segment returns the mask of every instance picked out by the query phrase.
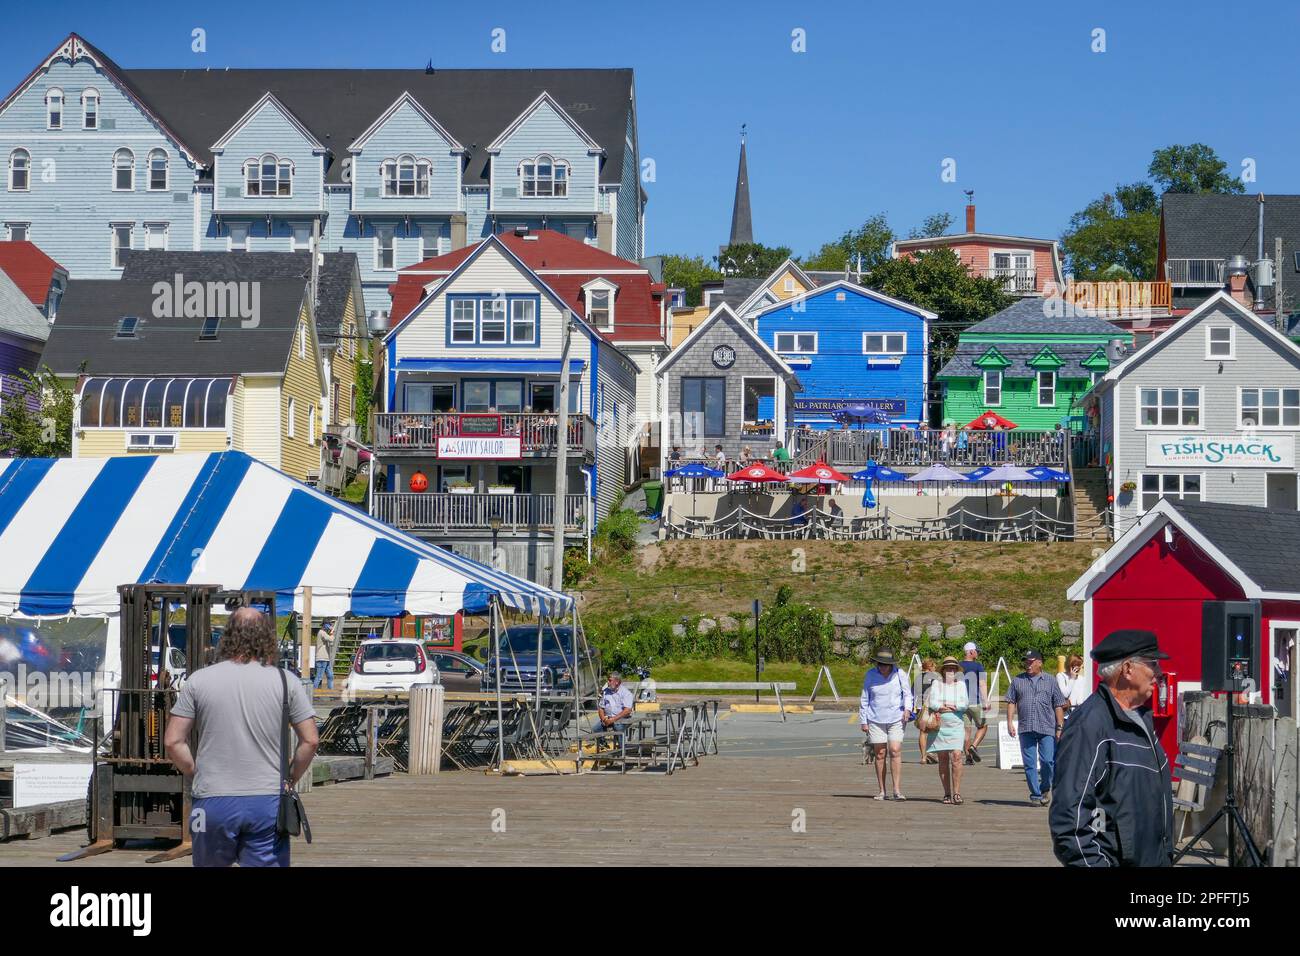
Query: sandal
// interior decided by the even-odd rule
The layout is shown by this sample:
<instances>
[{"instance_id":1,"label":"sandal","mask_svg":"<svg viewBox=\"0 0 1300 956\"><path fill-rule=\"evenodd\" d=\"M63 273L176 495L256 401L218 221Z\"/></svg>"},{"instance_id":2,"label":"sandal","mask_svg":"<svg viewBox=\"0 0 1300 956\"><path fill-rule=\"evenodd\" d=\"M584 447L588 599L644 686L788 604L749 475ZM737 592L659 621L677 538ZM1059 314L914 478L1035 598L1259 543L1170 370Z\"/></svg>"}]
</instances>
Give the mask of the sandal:
<instances>
[{"instance_id":1,"label":"sandal","mask_svg":"<svg viewBox=\"0 0 1300 956\"><path fill-rule=\"evenodd\" d=\"M881 791L876 795L872 799L879 801L883 801L887 799L885 792Z\"/></svg>"},{"instance_id":2,"label":"sandal","mask_svg":"<svg viewBox=\"0 0 1300 956\"><path fill-rule=\"evenodd\" d=\"M950 795L945 795L942 801L943 804L948 805L953 805L953 797Z\"/></svg>"},{"instance_id":3,"label":"sandal","mask_svg":"<svg viewBox=\"0 0 1300 956\"><path fill-rule=\"evenodd\" d=\"M893 799L897 801L906 801L907 799L904 795L898 792L894 792Z\"/></svg>"},{"instance_id":4,"label":"sandal","mask_svg":"<svg viewBox=\"0 0 1300 956\"><path fill-rule=\"evenodd\" d=\"M955 794L952 801L955 805L959 805L963 804L963 800L960 794Z\"/></svg>"}]
</instances>

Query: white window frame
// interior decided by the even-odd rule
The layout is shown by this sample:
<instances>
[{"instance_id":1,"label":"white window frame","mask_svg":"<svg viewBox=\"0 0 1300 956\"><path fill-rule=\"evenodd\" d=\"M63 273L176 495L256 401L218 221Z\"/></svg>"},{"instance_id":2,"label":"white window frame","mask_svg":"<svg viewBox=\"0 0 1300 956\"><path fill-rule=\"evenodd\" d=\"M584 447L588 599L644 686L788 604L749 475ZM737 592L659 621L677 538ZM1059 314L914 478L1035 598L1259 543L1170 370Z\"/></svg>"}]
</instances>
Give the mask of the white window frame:
<instances>
[{"instance_id":1,"label":"white window frame","mask_svg":"<svg viewBox=\"0 0 1300 956\"><path fill-rule=\"evenodd\" d=\"M305 324L300 323L298 326L298 355L300 359L306 359L307 351L306 345L307 341L306 328Z\"/></svg>"},{"instance_id":2,"label":"white window frame","mask_svg":"<svg viewBox=\"0 0 1300 956\"><path fill-rule=\"evenodd\" d=\"M30 151L23 147L16 147L9 153L7 182L8 192L30 192L32 179L32 161ZM21 187L14 186L15 160L21 155L25 162L25 185Z\"/></svg>"},{"instance_id":3,"label":"white window frame","mask_svg":"<svg viewBox=\"0 0 1300 956\"><path fill-rule=\"evenodd\" d=\"M169 244L169 223L165 222L145 222L144 225L145 242L144 249L151 251L167 251ZM152 236L156 235L161 230L162 240L162 246L152 246L150 241Z\"/></svg>"},{"instance_id":4,"label":"white window frame","mask_svg":"<svg viewBox=\"0 0 1300 956\"><path fill-rule=\"evenodd\" d=\"M411 154L403 154L385 159L380 163L381 199L391 199L427 198L431 195L432 161L422 157L418 158ZM403 179L402 174L408 168L410 172L410 184L411 192L402 192Z\"/></svg>"},{"instance_id":5,"label":"white window frame","mask_svg":"<svg viewBox=\"0 0 1300 956\"><path fill-rule=\"evenodd\" d=\"M571 166L568 161L556 158L550 153L540 153L533 157L522 160L517 167L518 186L517 195L519 199L541 199L568 198L567 186L571 177ZM551 174L549 178L544 180L538 175L537 170L544 162L550 166ZM538 190L543 182L547 183L548 191L544 193ZM557 171L563 169L563 176L557 176ZM528 183L532 183L532 192L528 191Z\"/></svg>"},{"instance_id":6,"label":"white window frame","mask_svg":"<svg viewBox=\"0 0 1300 956\"><path fill-rule=\"evenodd\" d=\"M1168 386L1134 385L1135 405L1135 429L1141 431L1205 431L1205 417L1204 388L1200 386ZM1191 407L1183 404L1183 391L1195 391L1198 396L1197 402L1198 424L1194 425L1181 424L1162 425L1164 424L1146 425L1142 423L1142 413L1143 409L1142 394L1143 389L1149 390L1154 388L1158 394L1156 407L1159 417L1163 417L1160 413L1165 407L1162 402L1163 392L1172 389L1178 392L1179 419L1181 423L1183 409Z\"/></svg>"},{"instance_id":7,"label":"white window frame","mask_svg":"<svg viewBox=\"0 0 1300 956\"><path fill-rule=\"evenodd\" d=\"M299 252L311 252L312 229L310 224L294 223L289 223L289 234L290 251ZM300 230L305 230L305 240L301 246L298 242L298 234Z\"/></svg>"},{"instance_id":8,"label":"white window frame","mask_svg":"<svg viewBox=\"0 0 1300 956\"><path fill-rule=\"evenodd\" d=\"M1143 504L1147 493L1144 489L1145 478L1150 477L1157 478L1160 487L1156 494L1156 503L1167 497L1173 500L1193 500L1201 502L1206 500L1206 472L1186 471L1173 472L1167 471L1147 471L1138 473L1136 496L1140 512L1145 513L1150 509ZM1198 477L1201 488L1194 499L1188 499L1185 488L1185 477ZM1163 486L1165 477L1175 477L1179 479L1177 493L1166 493Z\"/></svg>"},{"instance_id":9,"label":"white window frame","mask_svg":"<svg viewBox=\"0 0 1300 956\"><path fill-rule=\"evenodd\" d=\"M308 411L308 443L314 446L316 443L316 406L313 404L309 404Z\"/></svg>"},{"instance_id":10,"label":"white window frame","mask_svg":"<svg viewBox=\"0 0 1300 956\"><path fill-rule=\"evenodd\" d=\"M509 333L511 344L530 345L537 344L537 322L538 300L531 298L514 298L509 300L508 311ZM530 316L530 335L526 338L519 338L515 337L516 321L522 321L516 319L516 308L521 305L527 306Z\"/></svg>"},{"instance_id":11,"label":"white window frame","mask_svg":"<svg viewBox=\"0 0 1300 956\"><path fill-rule=\"evenodd\" d=\"M1258 431L1283 432L1300 430L1300 404L1292 406L1285 403L1285 392L1290 391L1300 392L1300 385L1281 386L1260 385L1256 386L1237 386L1237 428L1242 430L1249 428ZM1256 422L1250 425L1246 424L1244 393L1248 390L1260 393L1256 406L1260 411L1261 418L1266 407L1263 402L1263 391L1277 391L1279 395L1279 403L1276 407L1278 411L1279 425L1266 425ZM1289 408L1297 408L1297 423L1293 425L1284 424L1284 412Z\"/></svg>"},{"instance_id":12,"label":"white window frame","mask_svg":"<svg viewBox=\"0 0 1300 956\"><path fill-rule=\"evenodd\" d=\"M478 311L479 317L477 342L482 345L501 346L509 344L510 324L510 310L507 299L503 296L499 297L494 296L481 300ZM500 338L486 339L485 330L490 322L500 325ZM498 319L497 308L498 304L501 308Z\"/></svg>"},{"instance_id":13,"label":"white window frame","mask_svg":"<svg viewBox=\"0 0 1300 956\"><path fill-rule=\"evenodd\" d=\"M1235 349L1236 326L1207 325L1205 329L1205 357L1207 361L1231 361L1236 359ZM1213 354L1212 332L1226 329L1229 333L1228 344L1228 355Z\"/></svg>"},{"instance_id":14,"label":"white window frame","mask_svg":"<svg viewBox=\"0 0 1300 956\"><path fill-rule=\"evenodd\" d=\"M396 227L387 225L377 226L372 225L374 256L374 271L391 272L396 271L396 252L395 241ZM382 264L381 255L384 247L383 242L386 236L388 241L388 253L390 261L386 266Z\"/></svg>"},{"instance_id":15,"label":"white window frame","mask_svg":"<svg viewBox=\"0 0 1300 956\"><path fill-rule=\"evenodd\" d=\"M815 331L796 331L779 331L773 334L774 351L782 355L813 355L818 354L819 342L819 333ZM801 349L797 348L800 336L807 336L812 335L812 349ZM781 347L781 339L785 336L792 337L791 344L796 347L786 349Z\"/></svg>"},{"instance_id":16,"label":"white window frame","mask_svg":"<svg viewBox=\"0 0 1300 956\"><path fill-rule=\"evenodd\" d=\"M289 396L287 403L287 424L286 437L293 440L296 436L295 414L296 412L296 403L293 396Z\"/></svg>"},{"instance_id":17,"label":"white window frame","mask_svg":"<svg viewBox=\"0 0 1300 956\"><path fill-rule=\"evenodd\" d=\"M295 165L292 160L281 157L273 153L265 153L260 156L247 159L242 165L243 177L243 198L272 199L293 199L295 172ZM272 161L275 167L275 193L268 195L262 189L264 180L262 170L268 159ZM279 193L279 185L281 181L280 173L282 169L287 169L287 175L288 193ZM258 183L256 192L249 190L252 182ZM250 178L250 171L255 172L254 176Z\"/></svg>"},{"instance_id":18,"label":"white window frame","mask_svg":"<svg viewBox=\"0 0 1300 956\"><path fill-rule=\"evenodd\" d=\"M233 251L246 252L251 251L251 242L252 234L251 223L237 222L239 223L228 223L226 227L227 251ZM243 231L242 243L236 244L234 233L235 229Z\"/></svg>"},{"instance_id":19,"label":"white window frame","mask_svg":"<svg viewBox=\"0 0 1300 956\"><path fill-rule=\"evenodd\" d=\"M989 408L1002 407L1002 402L1005 382L1002 370L984 370L982 381L982 395L984 407ZM997 376L996 388L999 399L995 402L989 400L990 376Z\"/></svg>"},{"instance_id":20,"label":"white window frame","mask_svg":"<svg viewBox=\"0 0 1300 956\"><path fill-rule=\"evenodd\" d=\"M91 88L82 90L81 101L83 116L82 130L96 130L100 128L98 121L101 102L98 90ZM94 121L90 122L93 116ZM93 104L93 109L89 107Z\"/></svg>"},{"instance_id":21,"label":"white window frame","mask_svg":"<svg viewBox=\"0 0 1300 956\"><path fill-rule=\"evenodd\" d=\"M862 336L862 354L869 355L902 356L907 354L908 350L907 345L908 333L898 331L863 331ZM867 339L878 335L882 340L882 350L869 350L867 344ZM888 347L890 336L902 336L902 350L893 350Z\"/></svg>"},{"instance_id":22,"label":"white window frame","mask_svg":"<svg viewBox=\"0 0 1300 956\"><path fill-rule=\"evenodd\" d=\"M5 224L7 241L31 241L31 223L26 221L7 221ZM21 228L24 234L22 240L16 240L13 234L15 227Z\"/></svg>"},{"instance_id":23,"label":"white window frame","mask_svg":"<svg viewBox=\"0 0 1300 956\"><path fill-rule=\"evenodd\" d=\"M155 192L167 192L170 188L170 159L166 151L160 148L156 148L149 151L146 161L146 191ZM155 186L153 181L154 161L157 156L162 156L163 168L163 181L161 186Z\"/></svg>"},{"instance_id":24,"label":"white window frame","mask_svg":"<svg viewBox=\"0 0 1300 956\"><path fill-rule=\"evenodd\" d=\"M583 287L586 320L595 328L603 332L613 332L616 327L616 286L606 280L595 280ZM604 292L608 294L608 318L605 324L599 324L593 316L593 293Z\"/></svg>"},{"instance_id":25,"label":"white window frame","mask_svg":"<svg viewBox=\"0 0 1300 956\"><path fill-rule=\"evenodd\" d=\"M132 429L127 431L124 436L124 444L127 452L140 452L174 451L178 448L177 434L176 430L167 430L161 431L152 429L146 430ZM144 443L137 443L135 439L145 438Z\"/></svg>"},{"instance_id":26,"label":"white window frame","mask_svg":"<svg viewBox=\"0 0 1300 956\"><path fill-rule=\"evenodd\" d=\"M477 340L477 319L478 311L476 299L469 297L450 297L449 302L449 319L448 342L453 345L473 345ZM457 339L456 334L457 325L456 306L466 302L469 306L468 331L469 339ZM463 332L466 319L463 315L459 320Z\"/></svg>"},{"instance_id":27,"label":"white window frame","mask_svg":"<svg viewBox=\"0 0 1300 956\"><path fill-rule=\"evenodd\" d=\"M1037 406L1041 408L1050 408L1056 406L1057 384L1057 374L1055 370L1040 370L1036 372L1035 383ZM1043 376L1049 376L1049 383L1047 387L1050 389L1052 399L1049 403L1042 400L1044 385Z\"/></svg>"},{"instance_id":28,"label":"white window frame","mask_svg":"<svg viewBox=\"0 0 1300 956\"><path fill-rule=\"evenodd\" d=\"M795 288L795 282L794 278L790 276L786 276L783 282L783 291L788 292L794 292Z\"/></svg>"},{"instance_id":29,"label":"white window frame","mask_svg":"<svg viewBox=\"0 0 1300 956\"><path fill-rule=\"evenodd\" d=\"M134 222L119 221L110 223L110 267L115 270L121 270L123 266L118 260L118 252L122 249L129 250L133 248L134 240ZM118 242L118 229L129 229L128 237L129 241L127 246L120 246Z\"/></svg>"},{"instance_id":30,"label":"white window frame","mask_svg":"<svg viewBox=\"0 0 1300 956\"><path fill-rule=\"evenodd\" d=\"M111 171L111 189L115 192L135 192L135 156L133 150L123 146L114 150L112 158ZM118 184L118 172L128 167L119 166L119 158L125 156L130 158L130 186L121 188Z\"/></svg>"},{"instance_id":31,"label":"white window frame","mask_svg":"<svg viewBox=\"0 0 1300 956\"><path fill-rule=\"evenodd\" d=\"M45 92L46 130L63 130L63 118L66 111L66 97L62 89L55 87L51 87ZM52 106L52 100L57 97L59 104L58 110L59 120L56 125L52 120L53 113Z\"/></svg>"}]
</instances>

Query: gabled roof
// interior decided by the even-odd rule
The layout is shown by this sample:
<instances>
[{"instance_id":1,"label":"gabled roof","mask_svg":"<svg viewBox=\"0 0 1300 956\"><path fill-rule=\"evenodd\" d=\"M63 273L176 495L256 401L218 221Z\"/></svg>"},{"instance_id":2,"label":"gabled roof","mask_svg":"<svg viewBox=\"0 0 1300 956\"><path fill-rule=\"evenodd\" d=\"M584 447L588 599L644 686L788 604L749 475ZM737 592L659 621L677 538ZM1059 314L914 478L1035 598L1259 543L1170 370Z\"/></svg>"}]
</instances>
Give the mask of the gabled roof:
<instances>
[{"instance_id":1,"label":"gabled roof","mask_svg":"<svg viewBox=\"0 0 1300 956\"><path fill-rule=\"evenodd\" d=\"M327 151L326 147L318 140L316 136L302 121L271 92L266 92L228 129L224 132L210 148L213 153L222 152L232 137L251 119L268 105L282 115L307 141L315 151Z\"/></svg>"},{"instance_id":2,"label":"gabled roof","mask_svg":"<svg viewBox=\"0 0 1300 956\"><path fill-rule=\"evenodd\" d=\"M442 126L433 115L426 110L408 91L404 91L399 98L364 132L348 147L348 152L360 152L371 137L401 106L409 104L439 135L449 143L452 152L465 153L465 147L458 142L455 137Z\"/></svg>"},{"instance_id":3,"label":"gabled roof","mask_svg":"<svg viewBox=\"0 0 1300 956\"><path fill-rule=\"evenodd\" d=\"M202 318L154 318L154 281L71 280L60 307L60 319L52 329L41 361L59 375L75 375L85 362L85 372L95 375L187 375L284 374L307 287L301 280L269 280L260 282L258 324L247 328L237 319L222 319L217 340L199 341ZM122 340L114 335L123 316L136 316L141 319L136 337Z\"/></svg>"},{"instance_id":4,"label":"gabled roof","mask_svg":"<svg viewBox=\"0 0 1300 956\"><path fill-rule=\"evenodd\" d=\"M1110 369L1094 390L1099 391L1109 387L1138 364L1148 360L1172 342L1209 312L1221 306L1231 315L1239 317L1243 324L1250 325L1275 340L1283 352L1291 355L1300 367L1300 346L1277 330L1275 326L1238 302L1224 290L1219 290L1153 340Z\"/></svg>"},{"instance_id":5,"label":"gabled roof","mask_svg":"<svg viewBox=\"0 0 1300 956\"><path fill-rule=\"evenodd\" d=\"M589 151L595 153L603 152L601 145L593 139L587 131L572 118L569 114L547 91L543 90L538 97L507 125L487 147L489 153L499 152L503 145L527 119L543 105L551 107L556 113L587 146Z\"/></svg>"},{"instance_id":6,"label":"gabled roof","mask_svg":"<svg viewBox=\"0 0 1300 956\"><path fill-rule=\"evenodd\" d=\"M663 341L658 304L663 291L644 267L552 230L531 231L528 239L508 231L494 237L530 270L540 276L575 314L585 316L583 287L598 278L604 278L619 287L615 302L615 330L600 335L611 342ZM398 281L388 287L392 296L391 321L394 325L402 321L434 287L462 265L483 243L479 243L422 262L399 271Z\"/></svg>"},{"instance_id":7,"label":"gabled roof","mask_svg":"<svg viewBox=\"0 0 1300 956\"><path fill-rule=\"evenodd\" d=\"M1300 599L1300 511L1231 504L1178 501L1165 498L1148 511L1067 590L1069 600L1087 600L1144 545L1169 524L1184 534L1241 587L1247 599Z\"/></svg>"},{"instance_id":8,"label":"gabled roof","mask_svg":"<svg viewBox=\"0 0 1300 956\"><path fill-rule=\"evenodd\" d=\"M0 333L16 336L35 342L41 343L46 341L49 334L50 324L38 309L8 276L0 271Z\"/></svg>"},{"instance_id":9,"label":"gabled roof","mask_svg":"<svg viewBox=\"0 0 1300 956\"><path fill-rule=\"evenodd\" d=\"M52 282L58 273L66 279L67 271L31 241L0 241L0 272L4 272L35 306L44 307L47 301Z\"/></svg>"},{"instance_id":10,"label":"gabled roof","mask_svg":"<svg viewBox=\"0 0 1300 956\"><path fill-rule=\"evenodd\" d=\"M765 293L771 290L772 284L786 272L791 272L806 291L814 288L816 284L792 258L788 258L766 277L760 280L744 280L757 282L755 286L736 310L739 315L744 316L758 306ZM729 283L737 280L724 280L724 295L723 300L732 305ZM774 294L774 298L780 301L780 296Z\"/></svg>"},{"instance_id":11,"label":"gabled roof","mask_svg":"<svg viewBox=\"0 0 1300 956\"><path fill-rule=\"evenodd\" d=\"M216 282L243 281L297 280L305 285L310 280L311 258L309 252L227 252L122 250L123 281L172 281L178 273L186 281ZM359 334L368 335L361 292L359 265L354 252L328 252L322 254L318 275L318 309L316 320L318 333L325 341L338 336L342 323L348 291L352 289Z\"/></svg>"},{"instance_id":12,"label":"gabled roof","mask_svg":"<svg viewBox=\"0 0 1300 956\"><path fill-rule=\"evenodd\" d=\"M911 313L928 321L932 321L938 318L937 314L907 302L894 298L850 280L841 279L811 289L799 295L785 299L761 310L758 314L758 318L782 308L792 307L794 304L827 294L829 292L842 289L866 297Z\"/></svg>"},{"instance_id":13,"label":"gabled roof","mask_svg":"<svg viewBox=\"0 0 1300 956\"><path fill-rule=\"evenodd\" d=\"M733 323L760 353L766 356L774 365L793 379L797 390L801 390L796 373L783 358L767 345L753 328L733 311L727 304L723 303L716 307L700 325L694 328L691 332L657 367L656 374L663 375L692 345L715 322L728 317Z\"/></svg>"},{"instance_id":14,"label":"gabled roof","mask_svg":"<svg viewBox=\"0 0 1300 956\"><path fill-rule=\"evenodd\" d=\"M1043 352L1043 345L1033 342L999 342L995 344L980 342L959 342L958 347L948 361L937 374L936 378L978 378L987 370L1001 371L1005 378L1033 378L1038 371L1055 371L1060 378L1090 378L1092 371L1103 371L1107 366L1095 367L1095 360L1099 347L1089 343L1061 343L1051 345L1051 351L1061 364L1032 364ZM1103 349L1101 361L1106 362Z\"/></svg>"},{"instance_id":15,"label":"gabled roof","mask_svg":"<svg viewBox=\"0 0 1300 956\"><path fill-rule=\"evenodd\" d=\"M986 350L973 360L973 364L982 368L989 367L1004 368L1014 363L1013 360L1009 358L995 346L989 346Z\"/></svg>"},{"instance_id":16,"label":"gabled roof","mask_svg":"<svg viewBox=\"0 0 1300 956\"><path fill-rule=\"evenodd\" d=\"M1054 335L1103 335L1111 337L1129 337L1129 332L1063 300L1046 297L1027 297L1019 299L1010 306L967 328L962 334L1031 334Z\"/></svg>"}]
</instances>

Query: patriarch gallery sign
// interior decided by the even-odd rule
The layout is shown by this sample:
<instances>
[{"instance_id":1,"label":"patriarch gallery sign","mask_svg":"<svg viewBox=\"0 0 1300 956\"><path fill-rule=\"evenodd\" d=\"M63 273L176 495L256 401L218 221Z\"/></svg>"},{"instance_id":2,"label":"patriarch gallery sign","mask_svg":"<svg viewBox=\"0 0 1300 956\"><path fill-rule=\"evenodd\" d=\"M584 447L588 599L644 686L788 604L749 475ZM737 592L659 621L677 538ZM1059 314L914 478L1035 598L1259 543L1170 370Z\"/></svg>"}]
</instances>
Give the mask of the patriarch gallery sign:
<instances>
[{"instance_id":1,"label":"patriarch gallery sign","mask_svg":"<svg viewBox=\"0 0 1300 956\"><path fill-rule=\"evenodd\" d=\"M1295 437L1289 434L1223 435L1203 435L1199 434L1167 435L1147 434L1146 465L1154 467L1249 468L1291 469L1295 468Z\"/></svg>"}]
</instances>

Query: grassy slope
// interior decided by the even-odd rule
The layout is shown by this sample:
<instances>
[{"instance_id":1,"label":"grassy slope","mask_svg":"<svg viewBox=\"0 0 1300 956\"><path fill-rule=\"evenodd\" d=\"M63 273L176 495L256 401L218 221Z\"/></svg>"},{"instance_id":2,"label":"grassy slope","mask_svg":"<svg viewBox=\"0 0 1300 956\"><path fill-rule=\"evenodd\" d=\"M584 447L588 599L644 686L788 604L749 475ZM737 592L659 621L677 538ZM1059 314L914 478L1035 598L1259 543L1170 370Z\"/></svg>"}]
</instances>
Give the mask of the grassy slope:
<instances>
[{"instance_id":1,"label":"grassy slope","mask_svg":"<svg viewBox=\"0 0 1300 956\"><path fill-rule=\"evenodd\" d=\"M597 565L579 587L584 618L591 620L637 612L656 612L668 607L681 615L716 614L748 615L754 598L769 602L783 583L792 586L796 598L835 611L892 611L916 622L935 620L951 622L988 613L991 605L1053 619L1079 619L1082 609L1066 600L1065 590L1092 561L1096 547L1093 543L982 544L965 542L701 541L665 541L640 549L632 561L621 565Z\"/></svg>"}]
</instances>

